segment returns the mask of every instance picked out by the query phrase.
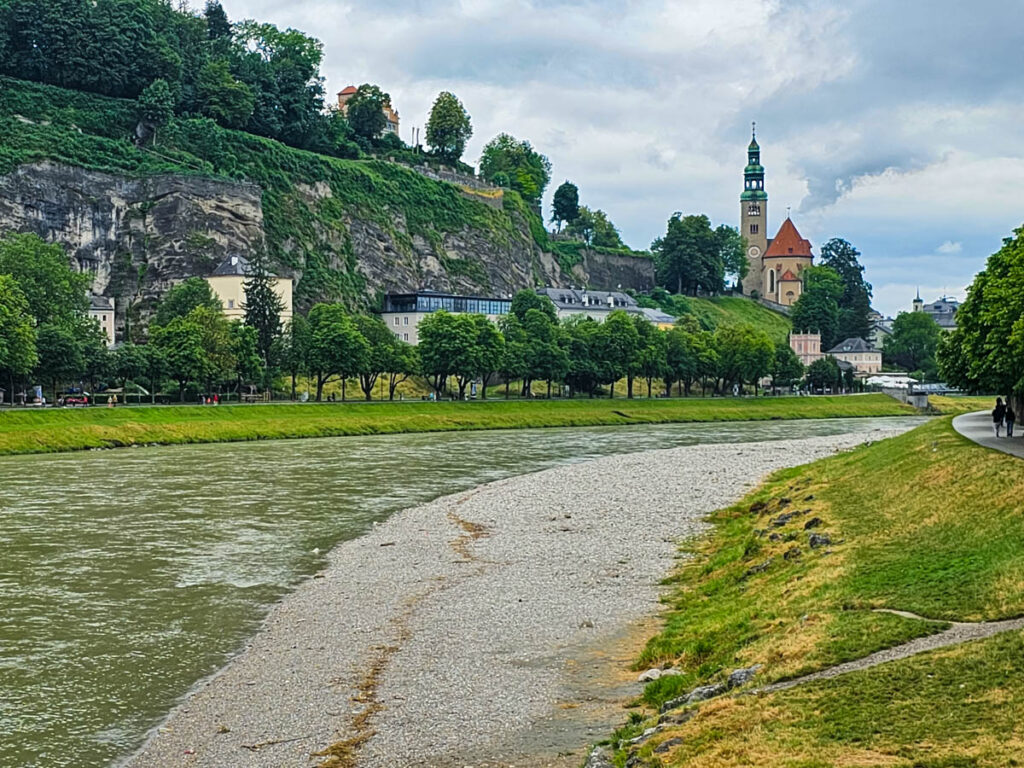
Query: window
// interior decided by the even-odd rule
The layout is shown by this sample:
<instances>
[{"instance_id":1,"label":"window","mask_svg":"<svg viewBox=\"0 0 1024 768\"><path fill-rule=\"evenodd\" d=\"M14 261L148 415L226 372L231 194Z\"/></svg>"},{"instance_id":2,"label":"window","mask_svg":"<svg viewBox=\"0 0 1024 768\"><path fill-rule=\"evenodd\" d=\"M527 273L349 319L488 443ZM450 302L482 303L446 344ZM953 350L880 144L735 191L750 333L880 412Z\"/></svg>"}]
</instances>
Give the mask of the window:
<instances>
[{"instance_id":1,"label":"window","mask_svg":"<svg viewBox=\"0 0 1024 768\"><path fill-rule=\"evenodd\" d=\"M769 270L769 293L774 294L776 290L776 277L775 270Z\"/></svg>"},{"instance_id":2,"label":"window","mask_svg":"<svg viewBox=\"0 0 1024 768\"><path fill-rule=\"evenodd\" d=\"M234 309L234 304L235 304L233 299L229 299L227 303L228 305L227 309Z\"/></svg>"},{"instance_id":3,"label":"window","mask_svg":"<svg viewBox=\"0 0 1024 768\"><path fill-rule=\"evenodd\" d=\"M410 325L409 324L409 320L408 316L404 316L406 317L403 317L403 324L406 326ZM397 325L397 320L396 323Z\"/></svg>"},{"instance_id":4,"label":"window","mask_svg":"<svg viewBox=\"0 0 1024 768\"><path fill-rule=\"evenodd\" d=\"M408 341L409 339L409 335L408 333L404 333L403 335L403 339L404 341Z\"/></svg>"},{"instance_id":5,"label":"window","mask_svg":"<svg viewBox=\"0 0 1024 768\"><path fill-rule=\"evenodd\" d=\"M400 321L398 316L395 316L394 319L394 325L399 325Z\"/></svg>"},{"instance_id":6,"label":"window","mask_svg":"<svg viewBox=\"0 0 1024 768\"><path fill-rule=\"evenodd\" d=\"M755 224L751 224L753 225L750 225L750 234L758 234L759 230L759 225Z\"/></svg>"}]
</instances>

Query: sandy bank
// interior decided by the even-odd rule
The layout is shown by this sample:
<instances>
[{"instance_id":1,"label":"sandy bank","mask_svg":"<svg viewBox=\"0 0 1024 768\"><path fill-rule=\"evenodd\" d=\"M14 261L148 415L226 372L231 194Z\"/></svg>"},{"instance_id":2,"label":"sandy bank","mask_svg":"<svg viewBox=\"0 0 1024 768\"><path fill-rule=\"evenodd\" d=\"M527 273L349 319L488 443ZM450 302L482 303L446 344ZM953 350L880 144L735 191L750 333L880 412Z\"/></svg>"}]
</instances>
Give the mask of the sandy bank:
<instances>
[{"instance_id":1,"label":"sandy bank","mask_svg":"<svg viewBox=\"0 0 1024 768\"><path fill-rule=\"evenodd\" d=\"M343 765L377 768L404 766L578 766L588 742L603 737L624 719L621 702L639 689L627 667L644 632L636 627L657 613L660 580L669 572L680 539L700 531L702 515L735 500L775 469L805 463L859 443L896 434L878 431L802 440L691 447L599 459L494 483L399 513L362 538L342 544L331 555L329 567L274 608L246 651L178 708L130 764L134 768L189 766L245 768L317 765L311 754L334 744Z\"/></svg>"}]
</instances>

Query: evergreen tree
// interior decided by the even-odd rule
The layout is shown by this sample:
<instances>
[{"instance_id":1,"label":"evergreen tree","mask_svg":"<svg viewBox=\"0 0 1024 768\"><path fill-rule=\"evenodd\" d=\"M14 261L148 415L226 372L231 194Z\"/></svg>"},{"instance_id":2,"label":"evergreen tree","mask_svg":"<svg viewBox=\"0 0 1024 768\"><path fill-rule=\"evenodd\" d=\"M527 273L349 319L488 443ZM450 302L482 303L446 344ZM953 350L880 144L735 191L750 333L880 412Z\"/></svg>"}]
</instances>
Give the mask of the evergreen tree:
<instances>
[{"instance_id":1,"label":"evergreen tree","mask_svg":"<svg viewBox=\"0 0 1024 768\"><path fill-rule=\"evenodd\" d=\"M829 349L845 337L839 337L839 301L843 293L843 285L840 276L831 267L818 266L805 269L802 274L804 287L800 297L793 306L791 316L794 330L821 334L821 345L823 350Z\"/></svg>"},{"instance_id":2,"label":"evergreen tree","mask_svg":"<svg viewBox=\"0 0 1024 768\"><path fill-rule=\"evenodd\" d=\"M473 134L470 117L462 104L454 94L446 91L440 93L434 103L426 127L426 141L438 157L450 163L457 163L464 152L466 144Z\"/></svg>"},{"instance_id":3,"label":"evergreen tree","mask_svg":"<svg viewBox=\"0 0 1024 768\"><path fill-rule=\"evenodd\" d=\"M847 338L867 338L870 332L869 314L872 288L863 278L864 267L857 261L861 253L845 239L833 238L822 246L819 264L833 269L840 277L843 287L842 295L838 299L839 311L839 320L836 336L839 340Z\"/></svg>"},{"instance_id":4,"label":"evergreen tree","mask_svg":"<svg viewBox=\"0 0 1024 768\"><path fill-rule=\"evenodd\" d=\"M255 330L256 336L256 348L263 370L269 372L274 366L273 353L281 333L281 314L284 308L283 303L275 289L275 277L268 271L265 254L259 249L249 263L249 271L243 284L244 300L244 323Z\"/></svg>"},{"instance_id":5,"label":"evergreen tree","mask_svg":"<svg viewBox=\"0 0 1024 768\"><path fill-rule=\"evenodd\" d=\"M221 4L218 0L207 0L204 13L207 29L208 38L214 41L230 39L232 32L231 25L227 15Z\"/></svg>"}]
</instances>

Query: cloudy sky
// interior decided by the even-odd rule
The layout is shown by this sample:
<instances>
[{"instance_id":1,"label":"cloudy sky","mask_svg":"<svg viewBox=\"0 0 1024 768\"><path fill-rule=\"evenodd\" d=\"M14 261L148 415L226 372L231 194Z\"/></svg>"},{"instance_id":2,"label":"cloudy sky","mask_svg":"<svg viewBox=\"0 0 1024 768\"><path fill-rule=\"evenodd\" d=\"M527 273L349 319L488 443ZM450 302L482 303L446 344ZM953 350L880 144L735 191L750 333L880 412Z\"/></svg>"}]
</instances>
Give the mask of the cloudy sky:
<instances>
[{"instance_id":1,"label":"cloudy sky","mask_svg":"<svg viewBox=\"0 0 1024 768\"><path fill-rule=\"evenodd\" d=\"M778 229L789 207L800 232L818 246L830 237L845 237L861 250L878 309L893 314L908 307L918 285L925 301L946 293L959 298L987 257L1024 219L1024 0L563 0L221 0L233 20L251 17L301 29L321 39L325 47L324 73L330 93L350 84L375 82L389 92L402 117L402 138L410 142L412 126L422 126L438 91L453 90L471 112L475 134L464 159L474 164L484 143L502 130L529 140L553 162L553 188L567 178L579 185L583 203L606 211L632 247L647 248L674 211L708 214L714 223L738 224L742 172L751 121L756 120L767 176L770 229Z\"/></svg>"}]
</instances>

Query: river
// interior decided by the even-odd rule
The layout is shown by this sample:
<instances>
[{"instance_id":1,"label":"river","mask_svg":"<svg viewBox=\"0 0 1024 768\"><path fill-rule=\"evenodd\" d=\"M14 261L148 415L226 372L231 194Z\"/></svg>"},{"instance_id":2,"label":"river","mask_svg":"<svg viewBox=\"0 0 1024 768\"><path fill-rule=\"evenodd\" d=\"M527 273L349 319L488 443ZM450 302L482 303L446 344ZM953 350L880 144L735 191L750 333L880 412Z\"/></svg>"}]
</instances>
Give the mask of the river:
<instances>
[{"instance_id":1,"label":"river","mask_svg":"<svg viewBox=\"0 0 1024 768\"><path fill-rule=\"evenodd\" d=\"M479 484L560 464L615 454L704 443L757 441L867 431L883 425L915 423L918 418L666 425L418 434L150 448L0 459L0 765L12 768L49 768L56 765L97 768L115 763L137 748L147 733L196 683L222 666L257 628L269 605L322 566L327 551L339 541L355 537L397 510Z\"/></svg>"}]
</instances>

